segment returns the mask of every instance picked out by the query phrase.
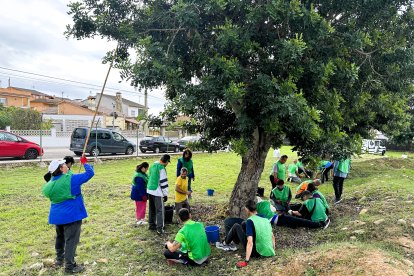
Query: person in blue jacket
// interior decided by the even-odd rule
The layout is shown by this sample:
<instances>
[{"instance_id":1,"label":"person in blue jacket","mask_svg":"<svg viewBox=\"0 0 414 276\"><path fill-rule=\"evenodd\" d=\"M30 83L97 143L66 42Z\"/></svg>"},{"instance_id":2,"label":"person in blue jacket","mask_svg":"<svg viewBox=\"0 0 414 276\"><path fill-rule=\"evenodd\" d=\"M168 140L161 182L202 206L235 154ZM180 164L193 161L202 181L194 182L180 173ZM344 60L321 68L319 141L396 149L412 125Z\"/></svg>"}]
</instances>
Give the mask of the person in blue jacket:
<instances>
[{"instance_id":1,"label":"person in blue jacket","mask_svg":"<svg viewBox=\"0 0 414 276\"><path fill-rule=\"evenodd\" d=\"M80 186L90 180L94 175L93 167L87 163L87 158L83 155L80 160L86 171L80 174L72 174L68 173L69 170L64 160L53 160L49 165L48 169L52 176L51 180L43 186L42 191L43 195L48 198L51 202L49 217L48 222L55 225L56 231L56 240L55 242L56 256L55 266L62 266L65 261L65 273L81 273L85 268L81 265L77 265L75 261L75 256L77 245L79 241L81 228L82 220L88 216L85 208Z\"/></svg>"},{"instance_id":2,"label":"person in blue jacket","mask_svg":"<svg viewBox=\"0 0 414 276\"><path fill-rule=\"evenodd\" d=\"M131 195L131 199L135 201L136 209L136 221L137 225L144 225L149 224L145 220L146 207L148 196L147 191L147 187L148 179L147 172L149 168L149 165L146 161L136 167L136 171L134 175L132 180Z\"/></svg>"}]
</instances>

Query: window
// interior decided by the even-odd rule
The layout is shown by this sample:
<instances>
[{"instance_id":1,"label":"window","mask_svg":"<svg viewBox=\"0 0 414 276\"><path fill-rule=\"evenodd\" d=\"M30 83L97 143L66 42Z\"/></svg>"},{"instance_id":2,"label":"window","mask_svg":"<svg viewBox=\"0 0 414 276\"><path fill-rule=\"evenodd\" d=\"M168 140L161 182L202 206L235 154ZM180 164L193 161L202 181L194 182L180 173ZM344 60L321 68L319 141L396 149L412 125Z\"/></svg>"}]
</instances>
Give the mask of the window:
<instances>
[{"instance_id":1,"label":"window","mask_svg":"<svg viewBox=\"0 0 414 276\"><path fill-rule=\"evenodd\" d=\"M164 142L164 138L162 137L158 137L157 140L159 142Z\"/></svg>"},{"instance_id":2,"label":"window","mask_svg":"<svg viewBox=\"0 0 414 276\"><path fill-rule=\"evenodd\" d=\"M131 110L131 117L136 117L137 115L136 116L136 111L135 110Z\"/></svg>"},{"instance_id":3,"label":"window","mask_svg":"<svg viewBox=\"0 0 414 276\"><path fill-rule=\"evenodd\" d=\"M72 138L79 139L85 139L87 134L86 135L86 130L84 129L79 128L75 129L72 135Z\"/></svg>"},{"instance_id":4,"label":"window","mask_svg":"<svg viewBox=\"0 0 414 276\"><path fill-rule=\"evenodd\" d=\"M124 140L124 137L118 133L114 132L113 131L113 136L115 141L120 141Z\"/></svg>"},{"instance_id":5,"label":"window","mask_svg":"<svg viewBox=\"0 0 414 276\"><path fill-rule=\"evenodd\" d=\"M6 98L0 98L0 103L1 105L5 105L6 103Z\"/></svg>"},{"instance_id":6,"label":"window","mask_svg":"<svg viewBox=\"0 0 414 276\"><path fill-rule=\"evenodd\" d=\"M16 142L20 140L17 136L7 133L4 133L4 141L7 141Z\"/></svg>"}]
</instances>

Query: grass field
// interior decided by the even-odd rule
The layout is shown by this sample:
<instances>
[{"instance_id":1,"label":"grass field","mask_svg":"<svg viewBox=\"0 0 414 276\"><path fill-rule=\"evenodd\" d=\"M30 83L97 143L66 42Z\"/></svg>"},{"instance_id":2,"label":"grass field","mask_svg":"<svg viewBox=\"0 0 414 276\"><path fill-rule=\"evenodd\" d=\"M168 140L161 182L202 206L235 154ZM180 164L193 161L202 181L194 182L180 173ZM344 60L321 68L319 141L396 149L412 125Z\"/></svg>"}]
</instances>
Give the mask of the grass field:
<instances>
[{"instance_id":1,"label":"grass field","mask_svg":"<svg viewBox=\"0 0 414 276\"><path fill-rule=\"evenodd\" d=\"M327 230L318 230L274 228L277 241L277 256L270 259L253 260L248 267L242 270L243 274L325 275L329 274L348 275L413 275L414 249L414 159L401 159L401 153L387 153L388 157L366 155L353 160L351 174L345 182L344 192L345 200L337 206L332 206L332 223ZM158 275L162 274L175 275L187 274L194 275L218 275L239 273L234 265L244 252L229 253L212 248L211 262L207 267L193 269L180 266L168 266L162 254L166 238L160 238L145 227L135 227L134 204L129 198L131 177L135 166L143 160L129 159L125 160L109 161L95 165L95 177L82 188L89 217L82 226L81 240L77 252L77 262L86 264L86 275L137 275L141 274ZM62 275L64 270L48 267L48 259L54 259L54 227L47 224L49 201L41 195L42 178L45 168L34 167L0 168L0 275ZM193 216L209 225L222 223L227 203L240 168L240 159L235 153L218 153L214 154L197 154L193 157L197 181L193 182L194 198L190 203L194 212ZM268 173L274 160L270 152L259 186L265 187L265 196L269 193ZM319 188L332 204L333 189L330 181ZM177 159L175 156L167 169L171 184L174 182ZM179 229L179 225L168 225L166 229L171 240ZM294 157L289 147L282 147L282 153ZM209 187L215 190L214 197L207 197L206 191ZM145 160L152 163L155 158ZM170 195L169 203L174 200Z\"/></svg>"}]
</instances>

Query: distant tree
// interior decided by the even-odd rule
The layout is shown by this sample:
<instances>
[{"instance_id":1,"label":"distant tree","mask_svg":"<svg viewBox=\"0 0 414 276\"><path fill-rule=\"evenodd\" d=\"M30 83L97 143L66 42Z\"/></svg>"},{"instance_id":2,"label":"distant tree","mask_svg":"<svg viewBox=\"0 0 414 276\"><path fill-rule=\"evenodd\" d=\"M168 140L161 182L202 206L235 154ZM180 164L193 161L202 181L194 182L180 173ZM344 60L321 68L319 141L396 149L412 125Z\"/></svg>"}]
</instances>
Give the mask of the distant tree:
<instances>
[{"instance_id":1,"label":"distant tree","mask_svg":"<svg viewBox=\"0 0 414 276\"><path fill-rule=\"evenodd\" d=\"M16 107L0 107L0 128L4 128L8 126L15 130L39 130L41 123L41 114L37 111L29 109L24 109ZM43 122L43 129L49 129L53 126L50 119Z\"/></svg>"},{"instance_id":2,"label":"distant tree","mask_svg":"<svg viewBox=\"0 0 414 276\"><path fill-rule=\"evenodd\" d=\"M165 88L167 97L172 103L171 111L195 118L198 131L207 139L223 145L233 139L242 158L241 169L230 200L229 210L232 215L241 215L245 201L254 197L270 146L278 147L286 137L301 156L323 156L346 157L359 149L360 140L373 128L392 136L407 128L409 117L407 113L407 96L411 93L414 74L414 53L413 48L414 26L413 2L409 0L351 0L343 1L321 0L261 0L245 1L223 0L198 1L180 0L173 1L157 0L116 0L94 1L85 0L71 3L69 12L74 22L67 30L67 35L79 39L99 36L119 43L116 65L122 71L121 76L136 86ZM131 49L135 51L134 55L128 54ZM108 54L105 61L112 57Z\"/></svg>"}]
</instances>

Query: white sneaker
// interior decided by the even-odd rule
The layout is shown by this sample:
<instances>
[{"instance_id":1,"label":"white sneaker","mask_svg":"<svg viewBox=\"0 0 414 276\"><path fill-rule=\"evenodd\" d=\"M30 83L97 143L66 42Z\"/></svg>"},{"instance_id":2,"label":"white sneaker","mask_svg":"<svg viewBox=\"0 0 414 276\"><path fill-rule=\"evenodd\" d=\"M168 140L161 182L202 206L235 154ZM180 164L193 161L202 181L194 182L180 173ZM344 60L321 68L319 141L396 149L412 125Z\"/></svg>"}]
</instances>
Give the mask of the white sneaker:
<instances>
[{"instance_id":1,"label":"white sneaker","mask_svg":"<svg viewBox=\"0 0 414 276\"><path fill-rule=\"evenodd\" d=\"M146 225L149 223L143 220L139 220L139 222L138 220L136 224L139 225Z\"/></svg>"},{"instance_id":2,"label":"white sneaker","mask_svg":"<svg viewBox=\"0 0 414 276\"><path fill-rule=\"evenodd\" d=\"M229 249L225 244L220 242L216 242L216 248L221 249L225 251L229 251Z\"/></svg>"}]
</instances>

